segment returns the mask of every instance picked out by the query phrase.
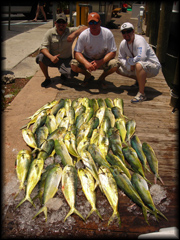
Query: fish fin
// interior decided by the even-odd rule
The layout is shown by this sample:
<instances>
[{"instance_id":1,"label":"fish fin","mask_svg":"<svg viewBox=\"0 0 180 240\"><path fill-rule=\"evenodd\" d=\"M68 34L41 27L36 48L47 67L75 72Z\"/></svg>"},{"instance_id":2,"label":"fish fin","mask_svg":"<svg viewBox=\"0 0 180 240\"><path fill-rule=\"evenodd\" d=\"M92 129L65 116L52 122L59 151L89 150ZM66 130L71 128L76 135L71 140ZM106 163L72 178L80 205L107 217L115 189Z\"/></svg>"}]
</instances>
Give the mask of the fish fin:
<instances>
[{"instance_id":1,"label":"fish fin","mask_svg":"<svg viewBox=\"0 0 180 240\"><path fill-rule=\"evenodd\" d=\"M122 115L123 117L127 119L130 119L128 117L123 114Z\"/></svg>"},{"instance_id":2,"label":"fish fin","mask_svg":"<svg viewBox=\"0 0 180 240\"><path fill-rule=\"evenodd\" d=\"M118 219L118 224L120 228L121 224L120 215L118 211L114 211L111 217L109 219L108 224L109 226L111 222L116 218Z\"/></svg>"},{"instance_id":3,"label":"fish fin","mask_svg":"<svg viewBox=\"0 0 180 240\"><path fill-rule=\"evenodd\" d=\"M64 220L64 223L68 217L72 214L74 213L78 215L80 217L85 221L84 217L83 217L79 211L74 207L73 209L72 207L66 216Z\"/></svg>"},{"instance_id":4,"label":"fish fin","mask_svg":"<svg viewBox=\"0 0 180 240\"><path fill-rule=\"evenodd\" d=\"M35 215L33 218L34 219L42 212L44 212L45 217L45 221L47 221L47 207L45 206L43 206Z\"/></svg>"},{"instance_id":5,"label":"fish fin","mask_svg":"<svg viewBox=\"0 0 180 240\"><path fill-rule=\"evenodd\" d=\"M37 147L38 148L34 148L34 150L30 153L33 154L37 151L41 152L42 151L46 152L46 151L42 149Z\"/></svg>"},{"instance_id":6,"label":"fish fin","mask_svg":"<svg viewBox=\"0 0 180 240\"><path fill-rule=\"evenodd\" d=\"M103 220L102 217L99 212L97 208L92 208L87 217L86 216L86 221L88 219L91 214L95 211L101 220Z\"/></svg>"},{"instance_id":7,"label":"fish fin","mask_svg":"<svg viewBox=\"0 0 180 240\"><path fill-rule=\"evenodd\" d=\"M27 127L29 125L27 124L23 125L20 129L21 130Z\"/></svg>"},{"instance_id":8,"label":"fish fin","mask_svg":"<svg viewBox=\"0 0 180 240\"><path fill-rule=\"evenodd\" d=\"M96 183L95 183L93 191L95 191L95 190L99 184L99 182L100 181L96 180Z\"/></svg>"},{"instance_id":9,"label":"fish fin","mask_svg":"<svg viewBox=\"0 0 180 240\"><path fill-rule=\"evenodd\" d=\"M35 207L35 206L32 200L29 196L25 196L24 200L23 198L22 201L15 207L17 208L27 200Z\"/></svg>"}]
</instances>

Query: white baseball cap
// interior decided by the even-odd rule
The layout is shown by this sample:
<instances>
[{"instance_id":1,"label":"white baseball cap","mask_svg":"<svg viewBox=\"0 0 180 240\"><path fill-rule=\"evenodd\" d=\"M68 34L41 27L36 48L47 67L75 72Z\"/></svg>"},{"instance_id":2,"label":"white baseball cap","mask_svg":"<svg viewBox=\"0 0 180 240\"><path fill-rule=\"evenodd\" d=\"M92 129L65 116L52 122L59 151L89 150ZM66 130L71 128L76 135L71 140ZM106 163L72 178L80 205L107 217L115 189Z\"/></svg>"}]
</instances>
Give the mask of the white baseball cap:
<instances>
[{"instance_id":1,"label":"white baseball cap","mask_svg":"<svg viewBox=\"0 0 180 240\"><path fill-rule=\"evenodd\" d=\"M131 23L127 22L126 22L121 25L121 29L120 30L122 31L126 29L134 29L134 27Z\"/></svg>"}]
</instances>

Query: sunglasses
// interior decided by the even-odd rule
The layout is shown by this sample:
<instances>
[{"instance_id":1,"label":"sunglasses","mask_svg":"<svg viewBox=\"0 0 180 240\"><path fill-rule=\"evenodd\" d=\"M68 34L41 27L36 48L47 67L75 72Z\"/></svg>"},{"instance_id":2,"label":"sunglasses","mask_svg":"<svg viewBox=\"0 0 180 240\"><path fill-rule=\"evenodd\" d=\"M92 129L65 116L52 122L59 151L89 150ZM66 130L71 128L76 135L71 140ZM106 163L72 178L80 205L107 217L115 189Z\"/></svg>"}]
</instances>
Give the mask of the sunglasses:
<instances>
[{"instance_id":1,"label":"sunglasses","mask_svg":"<svg viewBox=\"0 0 180 240\"><path fill-rule=\"evenodd\" d=\"M89 24L90 25L96 25L100 22L93 21L90 21Z\"/></svg>"},{"instance_id":2,"label":"sunglasses","mask_svg":"<svg viewBox=\"0 0 180 240\"><path fill-rule=\"evenodd\" d=\"M132 32L132 29L128 29L130 30L123 30L121 31L122 33L123 34L127 33L128 34Z\"/></svg>"}]
</instances>

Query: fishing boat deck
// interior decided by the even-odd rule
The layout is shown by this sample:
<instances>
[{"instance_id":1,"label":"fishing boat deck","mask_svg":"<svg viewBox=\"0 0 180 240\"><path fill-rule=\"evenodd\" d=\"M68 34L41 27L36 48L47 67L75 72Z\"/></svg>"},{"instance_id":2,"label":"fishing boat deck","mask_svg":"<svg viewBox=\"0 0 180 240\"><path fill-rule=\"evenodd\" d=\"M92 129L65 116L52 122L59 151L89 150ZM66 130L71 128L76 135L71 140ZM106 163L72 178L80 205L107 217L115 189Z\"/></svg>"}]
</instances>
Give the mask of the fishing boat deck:
<instances>
[{"instance_id":1,"label":"fishing boat deck","mask_svg":"<svg viewBox=\"0 0 180 240\"><path fill-rule=\"evenodd\" d=\"M83 88L78 84L84 79L81 74L73 80L65 82L61 82L61 86L56 93L56 99L65 98L74 99L78 97L99 98L122 98L124 102L124 113L127 117L136 121L136 132L142 143L147 142L153 147L159 162L159 173L164 182L163 186L158 180L157 192L160 187L159 195L160 201L157 207L168 218L168 222L162 217L158 223L153 216L148 217L150 226L146 224L140 208L135 206L130 206L134 203L119 190L119 211L122 223L120 228L115 222L110 225L107 225L109 219L112 214L112 210L105 196L97 188L97 207L105 220L101 221L96 214L91 215L86 223L75 214L72 217L73 223L65 226L63 220L56 221L51 224L48 222L45 224L43 214L38 216L27 234L26 227L22 230L17 222L18 216L20 209L14 210L14 206L10 206L5 216L3 228L4 237L14 236L18 238L23 236L50 237L56 238L63 237L77 238L86 237L99 238L103 237L136 238L141 234L157 231L161 228L178 226L178 202L177 200L178 186L178 113L171 114L172 108L170 105L170 95L168 86L161 71L156 77L147 80L145 91L148 100L138 104L131 104L130 101L137 93L137 89L132 89L131 85L135 83L132 79L118 75L114 73L106 78L109 89L104 90L100 89L96 82L87 88ZM88 203L80 188L77 191L77 204L81 210L81 205ZM59 82L59 72L55 69L50 69L50 74L53 80L54 88L56 88L56 83ZM122 37L118 29L112 29L117 46L118 47ZM92 73L97 80L102 71L98 70ZM149 173L145 175L153 184L154 179L153 175ZM38 72L36 76L43 79L41 72ZM26 203L27 208L32 208L31 203ZM121 19L114 19L122 24ZM53 213L50 210L48 218ZM136 25L137 20L132 20ZM66 205L67 211L70 208Z\"/></svg>"}]
</instances>

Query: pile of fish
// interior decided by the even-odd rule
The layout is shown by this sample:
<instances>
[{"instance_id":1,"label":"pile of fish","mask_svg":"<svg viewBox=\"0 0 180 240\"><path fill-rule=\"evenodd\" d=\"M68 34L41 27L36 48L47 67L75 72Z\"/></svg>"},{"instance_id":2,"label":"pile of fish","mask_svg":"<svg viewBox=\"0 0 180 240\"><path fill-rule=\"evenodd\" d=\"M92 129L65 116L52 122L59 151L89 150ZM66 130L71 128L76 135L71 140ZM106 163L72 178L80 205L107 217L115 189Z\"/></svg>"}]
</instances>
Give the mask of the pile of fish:
<instances>
[{"instance_id":1,"label":"pile of fish","mask_svg":"<svg viewBox=\"0 0 180 240\"><path fill-rule=\"evenodd\" d=\"M135 133L136 125L135 121L127 118L124 114L123 100L119 98L112 100L109 98L90 99L85 97L73 100L69 99L65 99L55 100L46 104L35 112L29 119L28 124L22 127L22 135L25 142L30 148L30 150L22 150L18 153L15 164L17 176L20 182L19 191L16 195L16 197L21 190L25 190L25 196L16 207L17 208L27 200L34 206L34 199L39 197L42 206L33 218L43 212L47 221L47 203L49 199L53 198L61 184L61 189L70 209L64 220L65 221L73 212L85 221L94 211L102 221L102 217L96 207L96 188L98 186L107 199L113 210L113 213L108 222L108 226L115 218L120 226L121 224L120 215L118 211L118 187L136 204L141 208L146 222L148 225L147 212L149 212L155 216L158 221L160 217L167 219L154 205L148 186L149 181L145 176L146 171L153 173L155 177L155 184L158 178L163 183L158 173L158 161L154 151L148 143L144 142L143 145ZM86 219L82 215L75 207L76 200L77 182L79 176L83 192L90 203L92 207ZM49 165L45 167L45 162L48 157L58 155L60 161ZM31 200L31 193L37 184L39 188L37 196ZM82 167L78 168L77 165L80 160Z\"/></svg>"}]
</instances>

